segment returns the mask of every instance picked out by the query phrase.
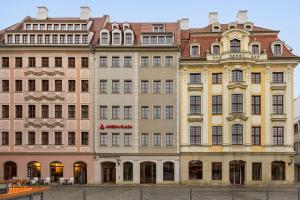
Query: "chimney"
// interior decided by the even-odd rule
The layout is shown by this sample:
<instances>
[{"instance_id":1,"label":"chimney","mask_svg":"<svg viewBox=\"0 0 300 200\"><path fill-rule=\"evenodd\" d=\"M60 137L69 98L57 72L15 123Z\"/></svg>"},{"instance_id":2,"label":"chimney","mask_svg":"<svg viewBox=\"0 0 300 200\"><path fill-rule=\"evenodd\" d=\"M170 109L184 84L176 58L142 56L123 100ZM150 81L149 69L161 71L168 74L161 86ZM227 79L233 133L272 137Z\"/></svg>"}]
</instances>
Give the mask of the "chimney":
<instances>
[{"instance_id":1,"label":"chimney","mask_svg":"<svg viewBox=\"0 0 300 200\"><path fill-rule=\"evenodd\" d=\"M90 18L90 11L91 11L89 7L87 6L82 6L81 8L80 19L87 20Z\"/></svg>"},{"instance_id":2,"label":"chimney","mask_svg":"<svg viewBox=\"0 0 300 200\"><path fill-rule=\"evenodd\" d=\"M48 11L47 7L43 6L39 6L38 8L37 6L37 14L36 18L40 20L44 20L48 18Z\"/></svg>"},{"instance_id":3,"label":"chimney","mask_svg":"<svg viewBox=\"0 0 300 200\"><path fill-rule=\"evenodd\" d=\"M209 25L216 23L218 23L218 12L209 12L209 16L208 17L209 21Z\"/></svg>"},{"instance_id":4,"label":"chimney","mask_svg":"<svg viewBox=\"0 0 300 200\"><path fill-rule=\"evenodd\" d=\"M247 22L248 22L247 11L248 10L241 10L238 12L237 19L238 24L243 24Z\"/></svg>"},{"instance_id":5,"label":"chimney","mask_svg":"<svg viewBox=\"0 0 300 200\"><path fill-rule=\"evenodd\" d=\"M189 19L187 18L182 18L180 22L180 26L181 30L188 30L189 28Z\"/></svg>"}]
</instances>

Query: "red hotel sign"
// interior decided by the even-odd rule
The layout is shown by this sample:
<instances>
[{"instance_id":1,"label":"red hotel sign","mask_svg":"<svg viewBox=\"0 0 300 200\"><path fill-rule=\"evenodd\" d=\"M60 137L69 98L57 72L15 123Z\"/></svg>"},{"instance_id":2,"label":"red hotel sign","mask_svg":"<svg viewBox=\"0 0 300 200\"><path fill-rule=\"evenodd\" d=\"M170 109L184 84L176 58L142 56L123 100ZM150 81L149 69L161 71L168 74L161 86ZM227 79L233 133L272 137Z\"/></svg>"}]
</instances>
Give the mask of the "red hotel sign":
<instances>
[{"instance_id":1,"label":"red hotel sign","mask_svg":"<svg viewBox=\"0 0 300 200\"><path fill-rule=\"evenodd\" d=\"M132 125L124 125L110 124L106 125L102 124L98 127L102 130L106 128L107 129L131 129L133 128Z\"/></svg>"}]
</instances>

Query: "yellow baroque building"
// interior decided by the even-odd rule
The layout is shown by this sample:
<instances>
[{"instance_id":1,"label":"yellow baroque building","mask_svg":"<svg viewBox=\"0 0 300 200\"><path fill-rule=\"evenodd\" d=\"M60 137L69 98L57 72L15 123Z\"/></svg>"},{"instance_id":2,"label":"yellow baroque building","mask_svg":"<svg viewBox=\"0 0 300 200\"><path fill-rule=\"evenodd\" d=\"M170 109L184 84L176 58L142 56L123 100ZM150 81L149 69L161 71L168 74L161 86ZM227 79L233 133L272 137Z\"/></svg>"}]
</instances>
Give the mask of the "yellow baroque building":
<instances>
[{"instance_id":1,"label":"yellow baroque building","mask_svg":"<svg viewBox=\"0 0 300 200\"><path fill-rule=\"evenodd\" d=\"M278 31L259 27L248 21L247 16L247 11L239 11L236 23L220 24L218 20L218 13L209 13L209 26L202 28L188 28L186 20L181 32L181 54L179 74L180 80L180 163L181 167L180 174L181 182L191 184L253 185L292 184L294 180L293 117L293 71L299 61L299 57L295 56L287 45L278 38Z\"/></svg>"}]
</instances>

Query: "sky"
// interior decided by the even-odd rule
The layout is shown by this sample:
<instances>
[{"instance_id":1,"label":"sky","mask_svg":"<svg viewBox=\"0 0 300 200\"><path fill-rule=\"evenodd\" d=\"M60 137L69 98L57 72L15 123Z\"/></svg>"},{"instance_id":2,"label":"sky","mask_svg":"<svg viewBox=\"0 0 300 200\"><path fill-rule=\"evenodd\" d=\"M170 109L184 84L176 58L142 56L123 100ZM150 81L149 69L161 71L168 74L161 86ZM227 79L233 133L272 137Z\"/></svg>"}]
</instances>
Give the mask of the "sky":
<instances>
[{"instance_id":1,"label":"sky","mask_svg":"<svg viewBox=\"0 0 300 200\"><path fill-rule=\"evenodd\" d=\"M300 16L300 0L205 0L1 0L0 25L0 30L20 21L26 16L36 16L36 6L44 6L48 7L50 17L75 17L80 15L80 6L90 6L92 17L98 17L106 14L110 15L111 21L126 22L148 22L146 21L156 22L175 21L184 17L188 17L190 21L190 27L202 27L207 25L208 21L208 13L214 11L219 13L219 22L226 23L236 20L236 15L239 10L248 10L248 19L256 25L280 31L279 37L291 47L295 55L300 55L300 28L299 24ZM300 65L295 69L294 80L294 97L300 95Z\"/></svg>"}]
</instances>

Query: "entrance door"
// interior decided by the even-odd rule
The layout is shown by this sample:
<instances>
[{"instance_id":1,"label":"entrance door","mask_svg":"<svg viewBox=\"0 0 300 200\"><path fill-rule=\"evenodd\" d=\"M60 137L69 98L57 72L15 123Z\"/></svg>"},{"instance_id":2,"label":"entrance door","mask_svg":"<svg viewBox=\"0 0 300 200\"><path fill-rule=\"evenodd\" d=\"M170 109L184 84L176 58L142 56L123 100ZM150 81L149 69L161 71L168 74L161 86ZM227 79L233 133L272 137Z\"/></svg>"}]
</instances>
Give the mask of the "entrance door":
<instances>
[{"instance_id":1,"label":"entrance door","mask_svg":"<svg viewBox=\"0 0 300 200\"><path fill-rule=\"evenodd\" d=\"M4 180L11 180L12 178L17 176L17 167L16 163L12 161L7 161L9 162L4 163Z\"/></svg>"},{"instance_id":2,"label":"entrance door","mask_svg":"<svg viewBox=\"0 0 300 200\"><path fill-rule=\"evenodd\" d=\"M75 180L74 179L75 184L86 184L87 182L87 164L84 162L79 161L79 162L74 163L74 178Z\"/></svg>"},{"instance_id":3,"label":"entrance door","mask_svg":"<svg viewBox=\"0 0 300 200\"><path fill-rule=\"evenodd\" d=\"M245 176L245 162L243 161L231 161L230 164L230 171L229 173L230 183L236 185L240 185L244 184Z\"/></svg>"},{"instance_id":4,"label":"entrance door","mask_svg":"<svg viewBox=\"0 0 300 200\"><path fill-rule=\"evenodd\" d=\"M61 177L63 177L63 164L60 162L55 161L55 162L50 163L50 172L51 182L58 182Z\"/></svg>"},{"instance_id":5,"label":"entrance door","mask_svg":"<svg viewBox=\"0 0 300 200\"><path fill-rule=\"evenodd\" d=\"M116 179L116 164L112 162L103 162L102 164L101 162L102 176L102 183L115 183Z\"/></svg>"},{"instance_id":6,"label":"entrance door","mask_svg":"<svg viewBox=\"0 0 300 200\"><path fill-rule=\"evenodd\" d=\"M140 164L140 183L143 184L156 184L156 163L152 162L144 162Z\"/></svg>"}]
</instances>

